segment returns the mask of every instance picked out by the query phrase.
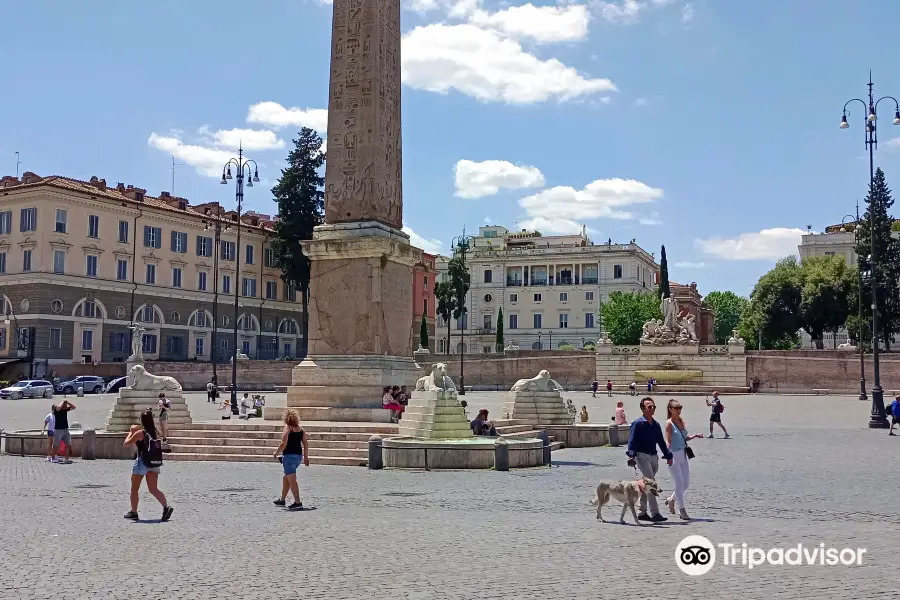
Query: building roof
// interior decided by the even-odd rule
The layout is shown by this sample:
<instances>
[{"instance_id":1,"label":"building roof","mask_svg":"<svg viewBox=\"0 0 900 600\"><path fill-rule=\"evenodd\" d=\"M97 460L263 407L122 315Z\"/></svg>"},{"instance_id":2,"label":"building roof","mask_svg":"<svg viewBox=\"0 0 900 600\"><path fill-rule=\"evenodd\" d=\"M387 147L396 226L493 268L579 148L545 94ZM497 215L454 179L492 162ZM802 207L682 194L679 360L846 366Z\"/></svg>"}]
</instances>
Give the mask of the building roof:
<instances>
[{"instance_id":1,"label":"building roof","mask_svg":"<svg viewBox=\"0 0 900 600\"><path fill-rule=\"evenodd\" d=\"M156 197L146 195L146 190L121 183L114 187L107 186L106 180L93 176L89 182L57 175L41 177L32 172L25 172L21 179L11 176L0 177L0 189L7 190L13 188L17 190L46 186L129 204L147 206L166 211L202 219L213 220L217 219L225 223L235 223L233 216L237 216L237 212L225 210L216 201L192 206L187 199L171 195L167 192L162 192ZM274 221L261 219L268 216L248 211L241 216L241 224L251 229L262 231L273 231ZM219 212L218 218L214 212Z\"/></svg>"}]
</instances>

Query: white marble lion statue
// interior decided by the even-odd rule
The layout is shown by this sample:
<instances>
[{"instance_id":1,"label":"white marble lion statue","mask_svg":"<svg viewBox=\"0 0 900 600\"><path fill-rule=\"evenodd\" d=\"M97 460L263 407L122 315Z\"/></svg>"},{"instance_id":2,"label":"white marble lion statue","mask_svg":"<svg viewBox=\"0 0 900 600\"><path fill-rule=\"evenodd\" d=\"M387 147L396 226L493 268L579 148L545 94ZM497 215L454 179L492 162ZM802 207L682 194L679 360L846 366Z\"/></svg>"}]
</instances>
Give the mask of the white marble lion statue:
<instances>
[{"instance_id":1,"label":"white marble lion statue","mask_svg":"<svg viewBox=\"0 0 900 600\"><path fill-rule=\"evenodd\" d=\"M128 388L135 390L142 390L161 391L165 390L176 391L182 391L182 386L173 377L153 375L147 372L143 365L138 364L131 367L127 374L127 378Z\"/></svg>"},{"instance_id":2,"label":"white marble lion statue","mask_svg":"<svg viewBox=\"0 0 900 600\"><path fill-rule=\"evenodd\" d=\"M543 391L548 392L555 391L559 391L563 388L558 383L550 378L550 373L546 370L541 370L536 377L528 379L520 379L512 386L511 391Z\"/></svg>"},{"instance_id":3,"label":"white marble lion statue","mask_svg":"<svg viewBox=\"0 0 900 600\"><path fill-rule=\"evenodd\" d=\"M422 377L417 380L415 387L415 391L422 391L426 390L428 380L430 379L434 369L436 365L432 364L425 370L426 374Z\"/></svg>"},{"instance_id":4,"label":"white marble lion statue","mask_svg":"<svg viewBox=\"0 0 900 600\"><path fill-rule=\"evenodd\" d=\"M425 391L451 390L456 392L456 387L451 378L446 375L447 367L445 363L436 363L431 366L431 374L425 378Z\"/></svg>"}]
</instances>

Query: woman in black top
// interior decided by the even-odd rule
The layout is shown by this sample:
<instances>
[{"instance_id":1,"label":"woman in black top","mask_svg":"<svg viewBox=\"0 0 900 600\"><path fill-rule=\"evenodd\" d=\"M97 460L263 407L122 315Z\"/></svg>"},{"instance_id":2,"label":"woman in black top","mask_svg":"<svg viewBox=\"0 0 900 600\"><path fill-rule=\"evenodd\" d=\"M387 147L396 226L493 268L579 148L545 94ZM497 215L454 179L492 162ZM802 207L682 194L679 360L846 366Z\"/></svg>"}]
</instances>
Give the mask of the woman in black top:
<instances>
[{"instance_id":1,"label":"woman in black top","mask_svg":"<svg viewBox=\"0 0 900 600\"><path fill-rule=\"evenodd\" d=\"M141 425L133 425L122 446L136 445L138 451L138 455L132 469L130 498L131 510L123 516L127 519L138 521L139 490L142 481L146 475L148 491L159 501L163 508L161 521L168 521L173 512L173 508L168 506L166 498L162 491L158 489L158 479L161 467L151 467L143 463L142 454L149 440L159 440L154 420L152 409L148 408L141 413Z\"/></svg>"},{"instance_id":2,"label":"woman in black top","mask_svg":"<svg viewBox=\"0 0 900 600\"><path fill-rule=\"evenodd\" d=\"M273 502L277 506L285 506L289 488L295 501L287 508L292 509L301 509L302 505L296 475L297 470L302 462L305 466L309 466L308 449L308 439L301 427L298 413L294 410L289 409L284 412L285 427L280 445L273 454L273 457L278 458L279 453L282 453L281 461L283 466L282 492L279 498Z\"/></svg>"}]
</instances>

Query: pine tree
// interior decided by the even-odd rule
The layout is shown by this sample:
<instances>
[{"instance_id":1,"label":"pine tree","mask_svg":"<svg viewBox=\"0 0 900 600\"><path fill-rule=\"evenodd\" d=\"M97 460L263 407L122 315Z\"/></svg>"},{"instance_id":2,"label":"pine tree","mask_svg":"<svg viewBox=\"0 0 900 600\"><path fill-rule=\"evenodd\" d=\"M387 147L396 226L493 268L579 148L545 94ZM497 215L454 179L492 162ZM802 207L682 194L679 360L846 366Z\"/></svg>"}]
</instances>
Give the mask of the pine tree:
<instances>
[{"instance_id":1,"label":"pine tree","mask_svg":"<svg viewBox=\"0 0 900 600\"><path fill-rule=\"evenodd\" d=\"M496 343L497 351L499 352L503 351L504 347L503 313L502 306L499 311L497 322L496 333Z\"/></svg>"},{"instance_id":2,"label":"pine tree","mask_svg":"<svg viewBox=\"0 0 900 600\"><path fill-rule=\"evenodd\" d=\"M878 168L870 185L869 193L866 200L867 209L858 226L856 249L859 270L871 277L872 265L869 263L873 248L873 239L877 265L873 271L877 279L879 338L889 350L892 336L900 330L900 295L897 284L900 273L900 241L891 236L893 220L888 212L894 202L882 171ZM871 327L872 312L871 308L872 302L871 280L864 277L863 294L863 317L867 325Z\"/></svg>"},{"instance_id":3,"label":"pine tree","mask_svg":"<svg viewBox=\"0 0 900 600\"><path fill-rule=\"evenodd\" d=\"M281 177L272 189L273 196L278 205L278 220L275 226L275 237L272 244L276 266L281 270L284 283L301 292L303 307L303 336L301 344L301 359L308 354L308 301L311 275L309 258L304 254L301 242L312 238L313 228L324 222L324 177L320 176L320 170L325 163L326 155L321 149L323 141L314 130L304 127L294 141L294 148L288 155L288 167L282 170Z\"/></svg>"},{"instance_id":4,"label":"pine tree","mask_svg":"<svg viewBox=\"0 0 900 600\"><path fill-rule=\"evenodd\" d=\"M424 349L428 349L429 340L427 328L426 315L423 314L420 327L420 346Z\"/></svg>"},{"instance_id":5,"label":"pine tree","mask_svg":"<svg viewBox=\"0 0 900 600\"><path fill-rule=\"evenodd\" d=\"M671 295L670 290L668 268L665 246L661 247L660 271L659 278L659 293L661 298L667 298Z\"/></svg>"}]
</instances>

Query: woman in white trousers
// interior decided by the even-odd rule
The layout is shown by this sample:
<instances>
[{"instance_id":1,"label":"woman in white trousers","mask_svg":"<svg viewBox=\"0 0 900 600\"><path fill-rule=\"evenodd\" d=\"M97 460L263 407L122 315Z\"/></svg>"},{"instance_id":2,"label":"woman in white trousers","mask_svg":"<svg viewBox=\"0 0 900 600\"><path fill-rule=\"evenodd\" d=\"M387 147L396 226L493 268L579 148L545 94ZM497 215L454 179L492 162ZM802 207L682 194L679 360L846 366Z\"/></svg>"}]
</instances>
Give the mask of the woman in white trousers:
<instances>
[{"instance_id":1,"label":"woman in white trousers","mask_svg":"<svg viewBox=\"0 0 900 600\"><path fill-rule=\"evenodd\" d=\"M694 439L702 439L704 434L689 435L684 421L681 415L683 406L677 400L671 399L667 405L667 419L664 432L667 445L672 453L673 459L669 469L675 483L675 489L666 501L671 514L675 514L675 506L677 502L680 518L684 520L690 520L685 508L684 499L684 493L689 488L690 476L689 460L686 454L687 442Z\"/></svg>"}]
</instances>

